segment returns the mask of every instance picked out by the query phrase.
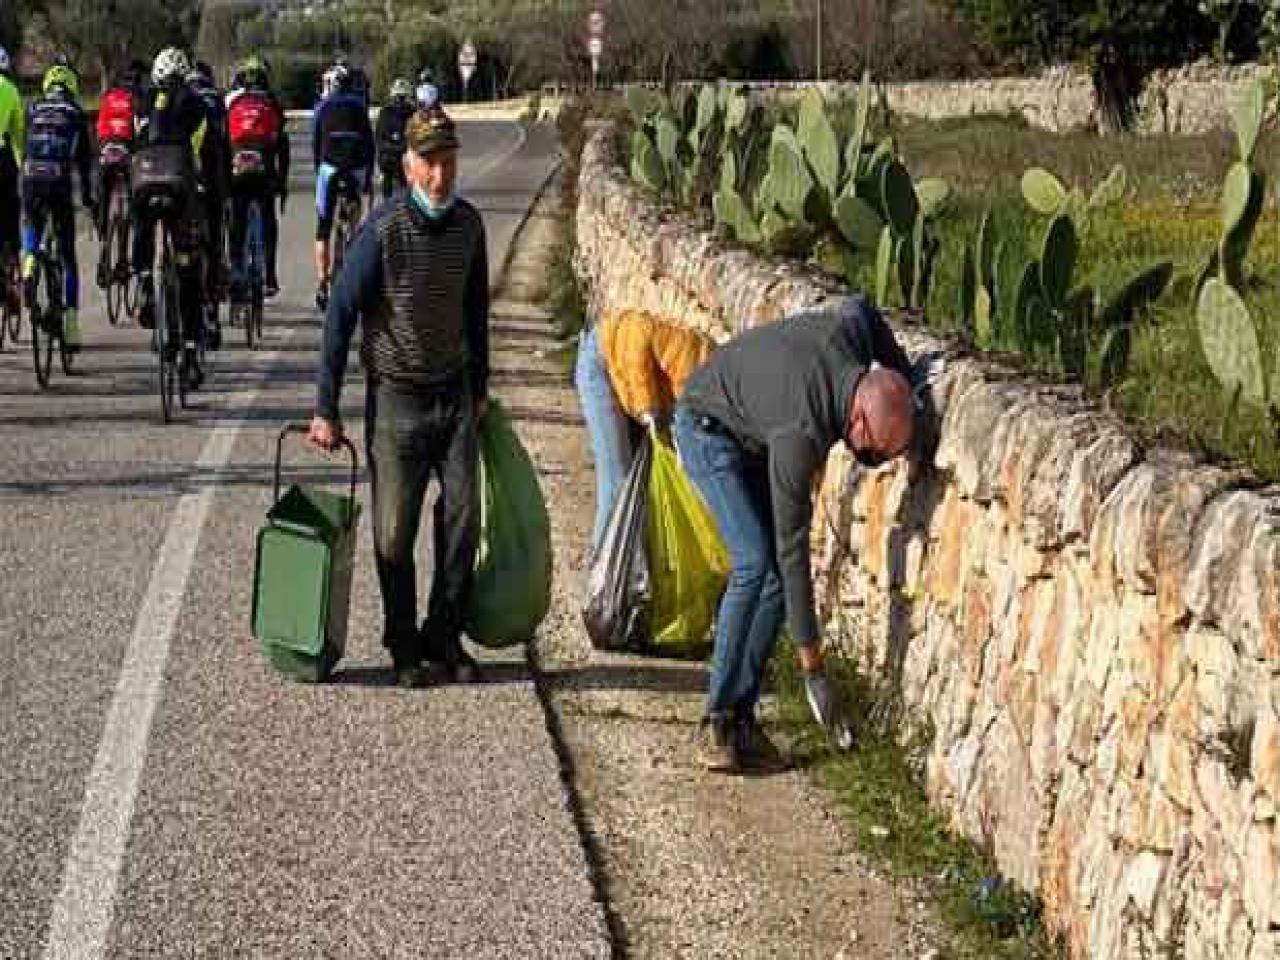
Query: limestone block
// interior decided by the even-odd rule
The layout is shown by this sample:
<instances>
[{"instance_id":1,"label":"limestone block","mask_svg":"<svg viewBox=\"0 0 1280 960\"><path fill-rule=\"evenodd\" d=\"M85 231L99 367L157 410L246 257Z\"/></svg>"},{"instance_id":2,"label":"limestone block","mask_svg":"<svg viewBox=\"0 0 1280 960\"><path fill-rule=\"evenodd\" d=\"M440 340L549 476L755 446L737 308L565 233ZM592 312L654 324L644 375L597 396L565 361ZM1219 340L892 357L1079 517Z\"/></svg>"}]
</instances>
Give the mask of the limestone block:
<instances>
[{"instance_id":1,"label":"limestone block","mask_svg":"<svg viewBox=\"0 0 1280 960\"><path fill-rule=\"evenodd\" d=\"M1081 539L1087 542L1092 534L1094 522L1103 504L1115 486L1136 461L1139 452L1132 440L1114 428L1104 427L1105 432L1074 448L1062 498L1059 534L1064 541Z\"/></svg>"},{"instance_id":2,"label":"limestone block","mask_svg":"<svg viewBox=\"0 0 1280 960\"><path fill-rule=\"evenodd\" d=\"M1249 491L1236 490L1222 494L1212 501L1196 530L1197 547L1193 552L1186 587L1186 601L1189 608L1200 621L1207 623L1220 623L1230 604L1229 586L1237 582L1241 561L1250 542L1255 526L1263 516L1267 504L1263 498Z\"/></svg>"}]
</instances>

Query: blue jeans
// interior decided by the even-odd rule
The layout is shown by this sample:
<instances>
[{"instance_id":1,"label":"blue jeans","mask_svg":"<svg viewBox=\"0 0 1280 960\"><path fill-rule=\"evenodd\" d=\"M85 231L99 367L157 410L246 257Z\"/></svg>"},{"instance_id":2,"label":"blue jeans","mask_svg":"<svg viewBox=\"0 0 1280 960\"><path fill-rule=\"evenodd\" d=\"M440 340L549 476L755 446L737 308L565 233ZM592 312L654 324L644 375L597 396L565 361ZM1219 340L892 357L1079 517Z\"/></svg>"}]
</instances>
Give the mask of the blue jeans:
<instances>
[{"instance_id":1,"label":"blue jeans","mask_svg":"<svg viewBox=\"0 0 1280 960\"><path fill-rule=\"evenodd\" d=\"M595 325L584 332L580 342L575 371L575 382L589 433L595 467L596 485L596 510L592 538L593 552L599 546L619 488L631 463L632 453L628 421L619 404L599 348Z\"/></svg>"},{"instance_id":2,"label":"blue jeans","mask_svg":"<svg viewBox=\"0 0 1280 960\"><path fill-rule=\"evenodd\" d=\"M764 670L774 650L786 609L777 563L766 459L747 453L735 438L678 404L672 428L685 471L711 511L731 559L731 571L718 614L707 705L707 715L750 715L759 699Z\"/></svg>"}]
</instances>

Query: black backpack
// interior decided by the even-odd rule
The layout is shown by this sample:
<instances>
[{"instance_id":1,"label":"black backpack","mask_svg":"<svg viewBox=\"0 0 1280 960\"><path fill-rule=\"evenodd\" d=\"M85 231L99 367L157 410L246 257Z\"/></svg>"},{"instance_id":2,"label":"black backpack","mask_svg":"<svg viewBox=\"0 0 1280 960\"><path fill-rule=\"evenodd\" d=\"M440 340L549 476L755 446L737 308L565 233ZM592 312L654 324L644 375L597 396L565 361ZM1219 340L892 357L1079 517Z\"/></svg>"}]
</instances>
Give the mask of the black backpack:
<instances>
[{"instance_id":1,"label":"black backpack","mask_svg":"<svg viewBox=\"0 0 1280 960\"><path fill-rule=\"evenodd\" d=\"M377 148L380 167L385 170L399 162L406 148L405 135L408 120L412 113L410 109L400 106L389 106L384 108L379 118L379 124Z\"/></svg>"}]
</instances>

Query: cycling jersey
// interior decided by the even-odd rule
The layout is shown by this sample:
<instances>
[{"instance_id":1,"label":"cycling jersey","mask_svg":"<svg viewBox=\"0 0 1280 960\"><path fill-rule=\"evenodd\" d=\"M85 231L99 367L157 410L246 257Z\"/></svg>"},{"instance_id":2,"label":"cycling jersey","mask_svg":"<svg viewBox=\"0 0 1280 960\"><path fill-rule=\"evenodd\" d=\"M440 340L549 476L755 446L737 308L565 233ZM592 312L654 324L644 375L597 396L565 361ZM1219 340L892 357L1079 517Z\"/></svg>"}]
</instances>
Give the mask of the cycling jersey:
<instances>
[{"instance_id":1,"label":"cycling jersey","mask_svg":"<svg viewBox=\"0 0 1280 960\"><path fill-rule=\"evenodd\" d=\"M0 75L0 148L7 144L12 154L13 161L15 165L22 159L25 149L25 118L21 97L15 85L6 77Z\"/></svg>"},{"instance_id":2,"label":"cycling jersey","mask_svg":"<svg viewBox=\"0 0 1280 960\"><path fill-rule=\"evenodd\" d=\"M73 171L78 171L81 180L82 196L87 198L91 192L92 155L87 117L80 106L71 99L55 96L40 99L32 103L26 119L27 133L22 172L25 191L46 195L71 193Z\"/></svg>"},{"instance_id":3,"label":"cycling jersey","mask_svg":"<svg viewBox=\"0 0 1280 960\"><path fill-rule=\"evenodd\" d=\"M136 127L135 118L136 110L133 91L123 87L117 87L108 91L100 101L97 126L97 135L100 143L110 143L131 144L134 139Z\"/></svg>"},{"instance_id":4,"label":"cycling jersey","mask_svg":"<svg viewBox=\"0 0 1280 960\"><path fill-rule=\"evenodd\" d=\"M343 170L371 169L376 152L372 128L363 98L356 92L338 92L325 99L318 108L313 119L313 161L317 170L322 163Z\"/></svg>"}]
</instances>

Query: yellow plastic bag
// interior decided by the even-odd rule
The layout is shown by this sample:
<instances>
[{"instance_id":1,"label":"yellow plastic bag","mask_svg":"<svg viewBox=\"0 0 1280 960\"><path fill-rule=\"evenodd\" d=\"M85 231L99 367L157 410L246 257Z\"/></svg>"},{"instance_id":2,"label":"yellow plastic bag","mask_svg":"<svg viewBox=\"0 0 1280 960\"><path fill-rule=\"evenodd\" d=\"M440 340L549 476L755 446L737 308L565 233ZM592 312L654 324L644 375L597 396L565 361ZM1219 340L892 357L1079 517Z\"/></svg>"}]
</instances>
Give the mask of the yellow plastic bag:
<instances>
[{"instance_id":1,"label":"yellow plastic bag","mask_svg":"<svg viewBox=\"0 0 1280 960\"><path fill-rule=\"evenodd\" d=\"M654 647L680 647L706 640L728 579L729 559L713 517L678 462L674 451L665 441L654 437L650 478L647 540L652 588L651 641Z\"/></svg>"}]
</instances>

